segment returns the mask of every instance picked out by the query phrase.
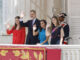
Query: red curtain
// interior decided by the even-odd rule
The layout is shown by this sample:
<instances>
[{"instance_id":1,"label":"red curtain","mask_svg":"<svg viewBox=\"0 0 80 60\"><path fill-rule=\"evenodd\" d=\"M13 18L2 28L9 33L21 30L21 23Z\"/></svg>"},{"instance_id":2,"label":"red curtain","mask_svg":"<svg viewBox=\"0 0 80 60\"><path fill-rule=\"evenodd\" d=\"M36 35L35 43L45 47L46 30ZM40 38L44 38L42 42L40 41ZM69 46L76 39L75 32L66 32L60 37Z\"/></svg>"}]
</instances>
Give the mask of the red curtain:
<instances>
[{"instance_id":1,"label":"red curtain","mask_svg":"<svg viewBox=\"0 0 80 60\"><path fill-rule=\"evenodd\" d=\"M47 49L47 60L61 60L61 50L59 49Z\"/></svg>"},{"instance_id":2,"label":"red curtain","mask_svg":"<svg viewBox=\"0 0 80 60\"><path fill-rule=\"evenodd\" d=\"M46 60L45 57L46 59L45 53L46 55L46 51L45 48L41 48L35 47L37 48L31 47L18 47L20 48L16 47L9 47L3 46L5 47L0 47L0 60Z\"/></svg>"},{"instance_id":3,"label":"red curtain","mask_svg":"<svg viewBox=\"0 0 80 60\"><path fill-rule=\"evenodd\" d=\"M3 46L5 47L0 47L0 60L57 60L61 60L61 50L59 49L48 49L37 47L13 47L7 46L9 47ZM45 53L47 52L47 54ZM47 59L46 58L47 55ZM45 55L46 54L46 57Z\"/></svg>"}]
</instances>

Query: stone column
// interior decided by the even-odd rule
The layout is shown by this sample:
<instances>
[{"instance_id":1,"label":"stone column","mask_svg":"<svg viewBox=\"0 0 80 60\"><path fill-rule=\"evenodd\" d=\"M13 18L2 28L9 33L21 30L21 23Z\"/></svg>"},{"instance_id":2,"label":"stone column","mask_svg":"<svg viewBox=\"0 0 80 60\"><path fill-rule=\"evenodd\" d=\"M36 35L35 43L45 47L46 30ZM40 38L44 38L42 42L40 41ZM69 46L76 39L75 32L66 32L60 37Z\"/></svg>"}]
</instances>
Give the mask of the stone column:
<instances>
[{"instance_id":1,"label":"stone column","mask_svg":"<svg viewBox=\"0 0 80 60\"><path fill-rule=\"evenodd\" d=\"M73 39L69 41L71 45L72 44L80 44L80 0L68 0L68 4L67 2L68 6L68 19L70 27L70 35L72 38Z\"/></svg>"}]
</instances>

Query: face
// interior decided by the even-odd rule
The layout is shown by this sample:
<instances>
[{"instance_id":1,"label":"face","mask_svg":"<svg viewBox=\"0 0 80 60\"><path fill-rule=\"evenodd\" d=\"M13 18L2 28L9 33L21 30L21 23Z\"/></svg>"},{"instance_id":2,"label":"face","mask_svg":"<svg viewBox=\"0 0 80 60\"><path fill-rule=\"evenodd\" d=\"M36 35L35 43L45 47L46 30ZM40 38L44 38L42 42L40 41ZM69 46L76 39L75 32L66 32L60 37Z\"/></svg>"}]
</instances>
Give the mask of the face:
<instances>
[{"instance_id":1,"label":"face","mask_svg":"<svg viewBox=\"0 0 80 60\"><path fill-rule=\"evenodd\" d=\"M41 28L45 28L46 26L46 25L42 20L40 23Z\"/></svg>"},{"instance_id":2,"label":"face","mask_svg":"<svg viewBox=\"0 0 80 60\"><path fill-rule=\"evenodd\" d=\"M35 19L36 17L36 13L32 12L30 12L30 15L31 19Z\"/></svg>"},{"instance_id":3,"label":"face","mask_svg":"<svg viewBox=\"0 0 80 60\"><path fill-rule=\"evenodd\" d=\"M15 22L17 25L20 24L19 19L15 19Z\"/></svg>"},{"instance_id":4,"label":"face","mask_svg":"<svg viewBox=\"0 0 80 60\"><path fill-rule=\"evenodd\" d=\"M64 21L64 18L60 17L59 16L59 20L60 22Z\"/></svg>"},{"instance_id":5,"label":"face","mask_svg":"<svg viewBox=\"0 0 80 60\"><path fill-rule=\"evenodd\" d=\"M52 18L52 22L55 26L57 24L57 20L54 18Z\"/></svg>"}]
</instances>

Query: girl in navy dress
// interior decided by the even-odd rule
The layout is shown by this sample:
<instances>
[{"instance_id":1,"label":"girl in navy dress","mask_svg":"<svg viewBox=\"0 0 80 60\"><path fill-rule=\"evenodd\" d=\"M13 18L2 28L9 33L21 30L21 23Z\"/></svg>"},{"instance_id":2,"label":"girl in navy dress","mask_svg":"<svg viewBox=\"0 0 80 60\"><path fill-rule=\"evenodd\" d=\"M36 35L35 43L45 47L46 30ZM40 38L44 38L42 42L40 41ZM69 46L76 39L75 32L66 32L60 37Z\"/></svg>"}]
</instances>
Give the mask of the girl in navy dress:
<instances>
[{"instance_id":1,"label":"girl in navy dress","mask_svg":"<svg viewBox=\"0 0 80 60\"><path fill-rule=\"evenodd\" d=\"M52 19L52 28L51 39L51 43L52 45L57 44L62 44L64 34L63 29L60 25L57 17L55 16L53 16Z\"/></svg>"}]
</instances>

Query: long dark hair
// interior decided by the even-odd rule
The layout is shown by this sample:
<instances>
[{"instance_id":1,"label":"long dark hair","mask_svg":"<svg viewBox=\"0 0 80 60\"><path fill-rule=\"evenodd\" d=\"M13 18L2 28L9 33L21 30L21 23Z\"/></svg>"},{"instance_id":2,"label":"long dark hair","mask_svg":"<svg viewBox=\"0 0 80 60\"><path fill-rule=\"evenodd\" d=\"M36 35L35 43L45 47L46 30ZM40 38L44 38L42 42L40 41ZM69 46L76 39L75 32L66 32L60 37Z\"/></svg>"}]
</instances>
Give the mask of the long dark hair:
<instances>
[{"instance_id":1,"label":"long dark hair","mask_svg":"<svg viewBox=\"0 0 80 60\"><path fill-rule=\"evenodd\" d=\"M44 22L46 26L47 24L46 20L42 19L44 20L39 21L42 22ZM40 25L40 33L42 31L42 27Z\"/></svg>"},{"instance_id":2,"label":"long dark hair","mask_svg":"<svg viewBox=\"0 0 80 60\"><path fill-rule=\"evenodd\" d=\"M58 16L53 16L52 19L55 18L57 22L57 27L59 25L59 21L57 17ZM52 29L56 26L51 22L51 28L52 26L51 30Z\"/></svg>"},{"instance_id":3,"label":"long dark hair","mask_svg":"<svg viewBox=\"0 0 80 60\"><path fill-rule=\"evenodd\" d=\"M16 16L15 19L20 19L20 16ZM15 22L15 28L13 29L16 29L17 25ZM21 27L20 25L20 27L19 30Z\"/></svg>"}]
</instances>

